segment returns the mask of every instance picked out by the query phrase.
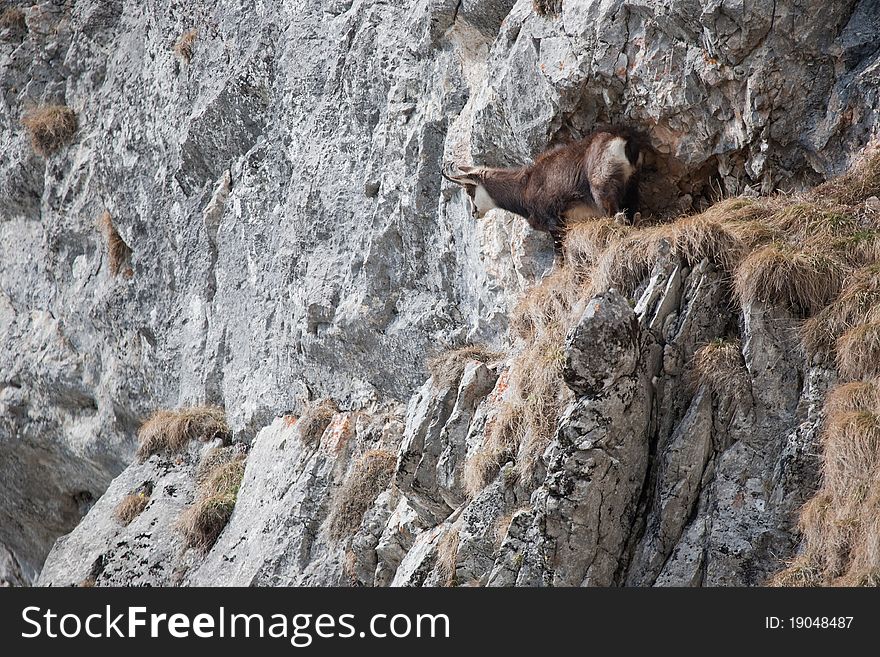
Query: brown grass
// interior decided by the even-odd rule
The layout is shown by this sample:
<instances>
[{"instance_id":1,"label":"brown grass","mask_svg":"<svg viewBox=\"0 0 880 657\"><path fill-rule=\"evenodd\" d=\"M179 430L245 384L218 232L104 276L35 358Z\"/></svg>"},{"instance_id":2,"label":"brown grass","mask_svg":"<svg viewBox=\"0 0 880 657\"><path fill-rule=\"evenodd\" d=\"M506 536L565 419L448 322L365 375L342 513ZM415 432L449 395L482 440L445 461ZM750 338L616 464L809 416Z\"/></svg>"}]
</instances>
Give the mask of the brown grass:
<instances>
[{"instance_id":1,"label":"brown grass","mask_svg":"<svg viewBox=\"0 0 880 657\"><path fill-rule=\"evenodd\" d=\"M880 448L880 378L867 381L840 385L829 392L826 402L827 420L822 436L823 462L823 481L819 491L801 510L799 528L803 536L804 551L770 581L773 586L844 585L880 585Z\"/></svg>"},{"instance_id":2,"label":"brown grass","mask_svg":"<svg viewBox=\"0 0 880 657\"><path fill-rule=\"evenodd\" d=\"M76 131L78 126L77 117L73 110L66 106L58 104L47 104L32 109L25 113L21 121L29 135L33 149L41 156L47 157L56 151L64 144L69 141Z\"/></svg>"},{"instance_id":3,"label":"brown grass","mask_svg":"<svg viewBox=\"0 0 880 657\"><path fill-rule=\"evenodd\" d=\"M198 36L198 32L194 27L184 32L178 39L173 48L174 53L183 61L188 65L191 61L194 54L195 44Z\"/></svg>"},{"instance_id":4,"label":"brown grass","mask_svg":"<svg viewBox=\"0 0 880 657\"><path fill-rule=\"evenodd\" d=\"M333 418L339 411L337 404L332 399L326 398L319 401L309 403L295 425L299 427L300 437L303 444L311 446L317 444Z\"/></svg>"},{"instance_id":5,"label":"brown grass","mask_svg":"<svg viewBox=\"0 0 880 657\"><path fill-rule=\"evenodd\" d=\"M842 334L837 340L835 350L838 375L845 380L856 380L865 377L873 377L880 376L880 322L872 321L858 325Z\"/></svg>"},{"instance_id":6,"label":"brown grass","mask_svg":"<svg viewBox=\"0 0 880 657\"><path fill-rule=\"evenodd\" d=\"M440 586L452 587L457 586L456 575L457 558L460 539L460 531L458 527L451 527L443 535L437 545L437 559L436 564L440 578Z\"/></svg>"},{"instance_id":7,"label":"brown grass","mask_svg":"<svg viewBox=\"0 0 880 657\"><path fill-rule=\"evenodd\" d=\"M553 17L557 16L561 13L563 0L533 0L534 11L539 15Z\"/></svg>"},{"instance_id":8,"label":"brown grass","mask_svg":"<svg viewBox=\"0 0 880 657\"><path fill-rule=\"evenodd\" d=\"M775 211L777 201L773 198L736 196L723 199L714 204L699 214L703 219L718 221L730 226L764 222Z\"/></svg>"},{"instance_id":9,"label":"brown grass","mask_svg":"<svg viewBox=\"0 0 880 657\"><path fill-rule=\"evenodd\" d=\"M483 363L488 363L502 359L504 354L493 351L483 345L468 345L457 349L449 350L431 358L426 362L435 384L440 387L445 387L458 385L468 361L477 361Z\"/></svg>"},{"instance_id":10,"label":"brown grass","mask_svg":"<svg viewBox=\"0 0 880 657\"><path fill-rule=\"evenodd\" d=\"M779 241L782 237L782 232L764 221L756 220L749 221L732 221L723 223L730 232L740 243L744 253L750 252L759 246L775 241Z\"/></svg>"},{"instance_id":11,"label":"brown grass","mask_svg":"<svg viewBox=\"0 0 880 657\"><path fill-rule=\"evenodd\" d=\"M564 245L566 266L573 268L581 280L589 276L602 254L612 245L633 233L633 228L619 223L612 219L598 219L593 221L576 222L567 228Z\"/></svg>"},{"instance_id":12,"label":"brown grass","mask_svg":"<svg viewBox=\"0 0 880 657\"><path fill-rule=\"evenodd\" d=\"M641 282L647 279L652 269L664 255L679 259L690 267L706 259L721 270L729 273L742 257L743 244L732 229L723 222L703 214L683 218L671 223L651 226L633 233L612 243L597 260L592 279L592 292L597 293L613 287L626 296L631 296Z\"/></svg>"},{"instance_id":13,"label":"brown grass","mask_svg":"<svg viewBox=\"0 0 880 657\"><path fill-rule=\"evenodd\" d=\"M390 482L396 466L396 454L386 450L370 450L357 460L334 496L331 509L329 529L331 537L335 540L342 540L356 533L361 524L365 513L375 501L379 494L386 489Z\"/></svg>"},{"instance_id":14,"label":"brown grass","mask_svg":"<svg viewBox=\"0 0 880 657\"><path fill-rule=\"evenodd\" d=\"M880 408L880 388L875 381L859 381L837 385L828 392L825 401L824 410L829 417L842 417L842 414L872 408Z\"/></svg>"},{"instance_id":15,"label":"brown grass","mask_svg":"<svg viewBox=\"0 0 880 657\"><path fill-rule=\"evenodd\" d=\"M116 276L122 271L123 267L128 260L132 252L131 248L127 245L120 235L112 221L112 217L109 212L105 210L102 214L98 221L99 228L104 235L107 245L109 264L109 268L111 275ZM125 270L126 275L129 275L131 268Z\"/></svg>"},{"instance_id":16,"label":"brown grass","mask_svg":"<svg viewBox=\"0 0 880 657\"><path fill-rule=\"evenodd\" d=\"M124 525L130 524L146 507L150 500L150 496L144 492L127 494L115 508L114 513L115 517Z\"/></svg>"},{"instance_id":17,"label":"brown grass","mask_svg":"<svg viewBox=\"0 0 880 657\"><path fill-rule=\"evenodd\" d=\"M845 205L858 205L873 196L880 197L880 141L869 147L848 172L819 186L813 190L812 197L822 199L830 197Z\"/></svg>"},{"instance_id":18,"label":"brown grass","mask_svg":"<svg viewBox=\"0 0 880 657\"><path fill-rule=\"evenodd\" d=\"M10 7L0 12L0 32L8 30L12 33L22 33L27 30L26 17L24 11L16 7Z\"/></svg>"},{"instance_id":19,"label":"brown grass","mask_svg":"<svg viewBox=\"0 0 880 657\"><path fill-rule=\"evenodd\" d=\"M807 196L796 196L790 198L788 203L780 206L770 218L774 226L792 242L798 242L805 239L820 240L825 243L820 245L826 248L828 245L826 241L842 235L848 235L858 228L856 213L846 206L841 206L829 200L817 200Z\"/></svg>"},{"instance_id":20,"label":"brown grass","mask_svg":"<svg viewBox=\"0 0 880 657\"><path fill-rule=\"evenodd\" d=\"M749 389L749 377L742 352L742 346L740 340L717 339L699 348L694 355L694 372L699 382L705 385L718 397L725 397L735 399L741 398Z\"/></svg>"},{"instance_id":21,"label":"brown grass","mask_svg":"<svg viewBox=\"0 0 880 657\"><path fill-rule=\"evenodd\" d=\"M500 516L496 521L493 528L494 548L496 552L499 550L505 538L512 523L514 516L521 511L530 508L528 504L521 504L512 510Z\"/></svg>"},{"instance_id":22,"label":"brown grass","mask_svg":"<svg viewBox=\"0 0 880 657\"><path fill-rule=\"evenodd\" d=\"M467 460L464 475L465 487L473 496L494 478L502 464L511 458L516 461L518 474L529 478L536 472L540 457L552 439L559 415L571 394L562 377L565 335L570 325L573 306L582 294L575 272L570 268L557 269L522 297L513 314L511 326L524 340L523 348L512 357L507 379L508 388L498 410L487 419L482 446Z\"/></svg>"},{"instance_id":23,"label":"brown grass","mask_svg":"<svg viewBox=\"0 0 880 657\"><path fill-rule=\"evenodd\" d=\"M839 291L845 272L844 264L832 254L818 249L798 249L785 244L776 243L759 248L747 256L737 270L735 278L735 290L741 304L747 306L757 302L762 302L784 307L807 316L815 314L830 303Z\"/></svg>"},{"instance_id":24,"label":"brown grass","mask_svg":"<svg viewBox=\"0 0 880 657\"><path fill-rule=\"evenodd\" d=\"M228 522L233 512L245 470L246 460L242 455L234 459L216 466L210 470L198 486L195 502L182 513L178 521L178 529L183 533L185 545L189 548L196 548L207 550L213 545Z\"/></svg>"},{"instance_id":25,"label":"brown grass","mask_svg":"<svg viewBox=\"0 0 880 657\"><path fill-rule=\"evenodd\" d=\"M870 320L875 314L880 301L880 268L875 264L855 270L846 280L838 298L804 323L801 332L803 342L808 355L818 351L833 352L837 340L847 331Z\"/></svg>"},{"instance_id":26,"label":"brown grass","mask_svg":"<svg viewBox=\"0 0 880 657\"><path fill-rule=\"evenodd\" d=\"M223 409L216 407L191 407L174 410L158 410L140 428L138 433L139 443L137 456L140 461L146 460L149 456L160 452L177 453L183 450L191 440L196 439L206 442L219 437L226 441L229 437L229 430Z\"/></svg>"},{"instance_id":27,"label":"brown grass","mask_svg":"<svg viewBox=\"0 0 880 657\"><path fill-rule=\"evenodd\" d=\"M545 277L536 285L526 291L519 299L510 317L510 324L513 335L527 342L534 340L541 333L566 331L569 324L571 309L585 295L585 290L572 270L568 268L555 268L552 273Z\"/></svg>"}]
</instances>

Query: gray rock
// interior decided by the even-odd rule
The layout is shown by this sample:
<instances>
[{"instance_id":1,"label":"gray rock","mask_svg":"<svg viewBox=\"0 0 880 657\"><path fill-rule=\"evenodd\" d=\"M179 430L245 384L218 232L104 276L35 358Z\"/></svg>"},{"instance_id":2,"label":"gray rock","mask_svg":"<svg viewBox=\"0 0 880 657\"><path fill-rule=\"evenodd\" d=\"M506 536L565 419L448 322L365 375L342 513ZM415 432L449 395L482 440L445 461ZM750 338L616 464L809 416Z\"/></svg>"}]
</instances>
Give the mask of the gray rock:
<instances>
[{"instance_id":1,"label":"gray rock","mask_svg":"<svg viewBox=\"0 0 880 657\"><path fill-rule=\"evenodd\" d=\"M497 377L482 363L474 361L466 364L461 379L455 384L438 391L433 380L427 382L412 400L408 414L408 421L395 476L395 484L407 498L410 505L427 521L437 522L444 519L465 500L462 472L467 451L467 435L477 406L493 388Z\"/></svg>"},{"instance_id":2,"label":"gray rock","mask_svg":"<svg viewBox=\"0 0 880 657\"><path fill-rule=\"evenodd\" d=\"M179 455L154 455L145 462L133 464L114 480L106 492L74 531L58 540L47 558L36 584L44 586L166 586L179 584L188 568L202 557L198 550L187 550L177 525L181 515L194 500L197 480L196 474L200 459L214 447L193 441L186 452ZM146 482L153 489L145 509L126 525L115 516L115 509L125 496L141 489Z\"/></svg>"},{"instance_id":3,"label":"gray rock","mask_svg":"<svg viewBox=\"0 0 880 657\"><path fill-rule=\"evenodd\" d=\"M116 529L109 523L115 497L141 477L132 465L137 425L154 409L207 402L225 407L238 440L276 444L282 431L273 418L297 412L310 399L332 396L347 410L368 412L386 404L405 404L425 381L424 356L437 350L476 341L507 347L508 318L518 296L546 271L552 259L552 245L519 218L497 210L474 222L461 191L437 175L445 161L496 165L528 162L551 144L586 135L599 120L649 126L654 149L642 184L647 211L698 208L717 194L799 190L841 171L878 131L880 34L875 1L770 0L737 4L717 0L588 0L564 3L561 17L537 16L530 0L333 0L332 2L193 2L160 13L132 0L43 0L26 11L27 30L0 35L0 582L34 583L56 538L83 539L81 559L60 543L41 582L74 583L89 574ZM582 396L636 381L630 402L651 407L631 418L614 418L580 398L568 420L585 432L588 413L606 414L612 436L634 421L650 456L673 445L702 457L705 441L685 445L680 426L692 408L689 360L702 342L727 333L742 336L755 408L731 408L712 398L712 455L696 493L695 470L683 471L694 516L676 541L670 502L653 498L675 488L676 465L652 459L632 512L644 446L625 441L586 448L589 439L566 432L547 454L561 471L596 449L597 464L619 450L632 460L590 485L574 477L575 488L585 495L595 489L621 496L607 503L626 512L607 539L615 554L602 565L573 554L568 572L544 569L545 547L530 514L555 515L545 487L540 506L520 511L495 556L490 582L607 581L612 561L623 584L632 559L647 585L668 553L655 583L756 584L792 549L791 513L816 479L807 447L819 420L797 375L808 372L783 331L790 319L765 308L740 312L727 299L713 263L676 262L673 258L644 281L636 308L642 339L634 359L603 375L582 339L571 369L590 374L573 384ZM515 491L515 502L477 504L461 495L462 439L468 451L479 443L488 410L497 403L474 388L440 402L431 391L413 426L436 426L425 434L424 464L413 453L405 458L401 491L390 488L347 542L331 541L325 527L326 500L369 441L367 434L338 460L291 450L283 459L314 482L292 481L275 472L266 453L249 465L247 490L273 496L291 485L301 520L279 510L291 535L274 534L265 560L224 542L248 529L238 516L220 540L237 557L207 556L217 573L190 582L389 583L405 561L408 575L397 581L434 582L409 553L460 510L462 540L536 491ZM63 101L77 113L79 128L71 141L46 159L33 153L19 119L29 105ZM105 208L131 251L131 276L110 276L105 242L94 224ZM489 561L483 528L462 543L461 573ZM113 555L115 582L165 581L169 574L148 574ZM188 62L173 53L173 45L190 28L198 30ZM169 517L156 554L173 550ZM813 373L810 390L822 391L832 375ZM661 546L645 536L657 527L671 527ZM103 528L90 544L75 526ZM589 496L578 499L576 513L588 514ZM251 511L259 506L248 491L241 504Z\"/></svg>"},{"instance_id":4,"label":"gray rock","mask_svg":"<svg viewBox=\"0 0 880 657\"><path fill-rule=\"evenodd\" d=\"M564 378L569 387L578 395L596 396L607 390L622 378L633 374L638 357L637 320L626 299L612 291L594 298L588 302L580 318L569 332L566 340Z\"/></svg>"}]
</instances>

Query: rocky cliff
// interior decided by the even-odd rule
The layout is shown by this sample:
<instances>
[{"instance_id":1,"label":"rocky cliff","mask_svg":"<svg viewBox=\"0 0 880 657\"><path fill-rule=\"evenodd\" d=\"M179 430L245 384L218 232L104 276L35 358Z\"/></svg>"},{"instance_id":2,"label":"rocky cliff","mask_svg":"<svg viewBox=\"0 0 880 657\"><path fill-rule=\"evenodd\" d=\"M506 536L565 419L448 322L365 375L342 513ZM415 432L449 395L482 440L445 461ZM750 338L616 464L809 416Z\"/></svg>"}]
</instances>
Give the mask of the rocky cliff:
<instances>
[{"instance_id":1,"label":"rocky cliff","mask_svg":"<svg viewBox=\"0 0 880 657\"><path fill-rule=\"evenodd\" d=\"M324 0L200 3L60 0L4 3L0 28L0 578L11 584L723 585L764 583L798 553L797 511L820 485L836 505L820 475L825 392L831 385L880 373L846 366L853 353L834 346L875 319L846 305L874 265L880 167L868 154L848 176L807 195L796 194L847 170L879 132L880 8L876 1L580 0ZM600 121L636 123L649 131L654 149L643 182L643 225L634 229L605 220L585 224L569 235L567 266L551 269L553 247L519 218L498 210L475 222L463 195L438 176L444 162L508 165L527 161L549 146L582 136ZM807 544L800 580L845 572ZM158 409L185 409L149 429L156 443L136 456L138 427ZM871 342L864 339L854 345L869 363Z\"/></svg>"}]
</instances>

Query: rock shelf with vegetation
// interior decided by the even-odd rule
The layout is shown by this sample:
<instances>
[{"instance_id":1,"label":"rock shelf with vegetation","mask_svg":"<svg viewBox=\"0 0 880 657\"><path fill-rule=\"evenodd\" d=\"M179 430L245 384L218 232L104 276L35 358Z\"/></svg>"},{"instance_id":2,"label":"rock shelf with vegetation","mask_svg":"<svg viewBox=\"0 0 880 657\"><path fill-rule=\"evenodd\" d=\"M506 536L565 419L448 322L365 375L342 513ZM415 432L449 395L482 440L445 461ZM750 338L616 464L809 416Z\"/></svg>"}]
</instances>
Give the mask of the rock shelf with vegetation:
<instances>
[{"instance_id":1,"label":"rock shelf with vegetation","mask_svg":"<svg viewBox=\"0 0 880 657\"><path fill-rule=\"evenodd\" d=\"M877 584L880 486L880 121L877 117L880 25L870 0L836 3L760 2L731 12L717 1L459 0L277 2L164 3L150 10L130 1L58 0L0 5L0 572L11 585L691 586ZM609 218L577 223L567 233L565 266L553 265L553 244L518 217L496 209L475 221L461 189L440 179L444 162L517 165L603 121L642 125L654 146L641 184L645 206L636 227Z\"/></svg>"}]
</instances>

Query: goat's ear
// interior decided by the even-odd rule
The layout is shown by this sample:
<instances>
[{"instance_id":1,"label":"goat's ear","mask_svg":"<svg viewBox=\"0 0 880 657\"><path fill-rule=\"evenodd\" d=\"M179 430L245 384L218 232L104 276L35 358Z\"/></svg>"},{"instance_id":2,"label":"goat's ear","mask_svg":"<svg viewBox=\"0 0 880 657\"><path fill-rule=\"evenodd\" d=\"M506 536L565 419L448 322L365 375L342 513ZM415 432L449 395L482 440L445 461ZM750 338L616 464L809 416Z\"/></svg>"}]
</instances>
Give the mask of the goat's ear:
<instances>
[{"instance_id":1,"label":"goat's ear","mask_svg":"<svg viewBox=\"0 0 880 657\"><path fill-rule=\"evenodd\" d=\"M480 184L478 177L474 175L476 168L465 166L459 167L450 163L445 165L441 175L452 182L462 185L475 185Z\"/></svg>"}]
</instances>

